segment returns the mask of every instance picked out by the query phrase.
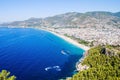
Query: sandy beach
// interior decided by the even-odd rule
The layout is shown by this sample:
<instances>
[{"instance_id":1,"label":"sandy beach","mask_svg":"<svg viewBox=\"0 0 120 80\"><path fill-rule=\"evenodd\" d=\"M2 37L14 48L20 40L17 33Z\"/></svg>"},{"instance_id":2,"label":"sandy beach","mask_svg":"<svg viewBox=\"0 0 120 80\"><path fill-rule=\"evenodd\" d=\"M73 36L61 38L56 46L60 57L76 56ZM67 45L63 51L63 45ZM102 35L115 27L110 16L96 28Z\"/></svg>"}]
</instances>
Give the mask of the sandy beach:
<instances>
[{"instance_id":1,"label":"sandy beach","mask_svg":"<svg viewBox=\"0 0 120 80\"><path fill-rule=\"evenodd\" d=\"M61 35L52 31L44 29L38 28L36 28L42 30L47 31L61 38L70 43L83 49L86 51L90 49L89 47L83 45L78 43L78 42L67 37L63 35Z\"/></svg>"}]
</instances>

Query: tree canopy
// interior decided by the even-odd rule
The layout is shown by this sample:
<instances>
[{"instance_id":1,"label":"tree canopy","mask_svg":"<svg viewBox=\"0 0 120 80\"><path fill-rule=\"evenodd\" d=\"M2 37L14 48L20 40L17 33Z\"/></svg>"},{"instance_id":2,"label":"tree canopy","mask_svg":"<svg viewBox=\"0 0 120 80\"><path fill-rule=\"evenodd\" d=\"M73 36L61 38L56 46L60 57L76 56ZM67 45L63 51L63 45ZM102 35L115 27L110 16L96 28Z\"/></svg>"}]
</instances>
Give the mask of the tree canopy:
<instances>
[{"instance_id":1,"label":"tree canopy","mask_svg":"<svg viewBox=\"0 0 120 80\"><path fill-rule=\"evenodd\" d=\"M10 76L10 72L6 71L7 70L2 70L0 73L0 80L16 80L16 78L13 74L13 76Z\"/></svg>"},{"instance_id":2,"label":"tree canopy","mask_svg":"<svg viewBox=\"0 0 120 80\"><path fill-rule=\"evenodd\" d=\"M89 53L86 58L85 58L81 64L84 65L86 65L90 67L89 69L81 71L74 75L73 76L71 79L68 80L120 80L120 46L117 47L113 46L107 45L104 47L105 51L104 49L104 53L101 53L102 49L104 48L102 47L103 46L99 46L92 48L88 51Z\"/></svg>"}]
</instances>

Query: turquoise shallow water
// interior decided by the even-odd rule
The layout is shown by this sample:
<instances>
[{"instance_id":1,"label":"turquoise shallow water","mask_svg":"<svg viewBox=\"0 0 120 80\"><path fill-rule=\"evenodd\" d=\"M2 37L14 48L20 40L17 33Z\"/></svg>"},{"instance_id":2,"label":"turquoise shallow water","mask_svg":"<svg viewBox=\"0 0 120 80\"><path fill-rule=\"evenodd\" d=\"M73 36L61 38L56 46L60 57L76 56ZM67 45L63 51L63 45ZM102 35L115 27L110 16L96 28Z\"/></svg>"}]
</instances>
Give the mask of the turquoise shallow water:
<instances>
[{"instance_id":1,"label":"turquoise shallow water","mask_svg":"<svg viewBox=\"0 0 120 80\"><path fill-rule=\"evenodd\" d=\"M17 76L17 80L57 80L61 78L67 77L72 75L75 69L75 65L78 60L82 57L84 50L75 46L56 36L48 32L41 30L34 29L30 28L0 28L0 70L5 69L11 72L11 74L13 74Z\"/></svg>"}]
</instances>

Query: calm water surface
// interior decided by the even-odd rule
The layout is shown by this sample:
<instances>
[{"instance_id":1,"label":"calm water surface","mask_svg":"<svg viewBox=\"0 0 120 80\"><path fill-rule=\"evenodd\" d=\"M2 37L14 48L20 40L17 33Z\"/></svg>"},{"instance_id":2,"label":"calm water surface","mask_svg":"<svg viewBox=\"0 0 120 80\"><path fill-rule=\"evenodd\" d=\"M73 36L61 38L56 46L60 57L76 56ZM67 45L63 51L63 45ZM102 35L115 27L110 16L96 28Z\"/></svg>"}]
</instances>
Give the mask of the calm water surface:
<instances>
[{"instance_id":1,"label":"calm water surface","mask_svg":"<svg viewBox=\"0 0 120 80\"><path fill-rule=\"evenodd\" d=\"M4 69L9 71L16 76L17 76L17 80L57 80L61 78L63 78L67 76L71 76L73 73L75 69L75 65L78 60L82 57L84 50L75 46L56 36L48 32L41 30L34 29L30 28L0 28L0 70Z\"/></svg>"}]
</instances>

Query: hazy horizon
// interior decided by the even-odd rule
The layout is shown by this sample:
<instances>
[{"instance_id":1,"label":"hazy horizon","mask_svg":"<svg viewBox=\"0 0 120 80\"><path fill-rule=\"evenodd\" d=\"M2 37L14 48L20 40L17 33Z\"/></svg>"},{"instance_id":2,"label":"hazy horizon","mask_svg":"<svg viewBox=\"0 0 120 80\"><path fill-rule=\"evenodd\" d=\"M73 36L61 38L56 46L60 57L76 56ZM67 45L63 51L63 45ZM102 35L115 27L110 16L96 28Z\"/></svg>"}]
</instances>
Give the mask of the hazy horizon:
<instances>
[{"instance_id":1,"label":"hazy horizon","mask_svg":"<svg viewBox=\"0 0 120 80\"><path fill-rule=\"evenodd\" d=\"M0 23L5 22L19 21L28 19L32 17L37 18L42 18L56 15L61 14L63 14L69 12L77 12L82 13L96 11L101 11L114 12L112 13L117 12L119 12L120 10L119 4L120 2L119 0L110 0L112 1L104 0L96 0L98 1L94 0L90 1L86 0L82 1L83 0L75 1L71 0L67 1L63 0L43 0L45 1L41 0L18 0L20 1L16 0L1 0L0 3L0 7L1 5L0 10L1 10L0 15Z\"/></svg>"}]
</instances>

